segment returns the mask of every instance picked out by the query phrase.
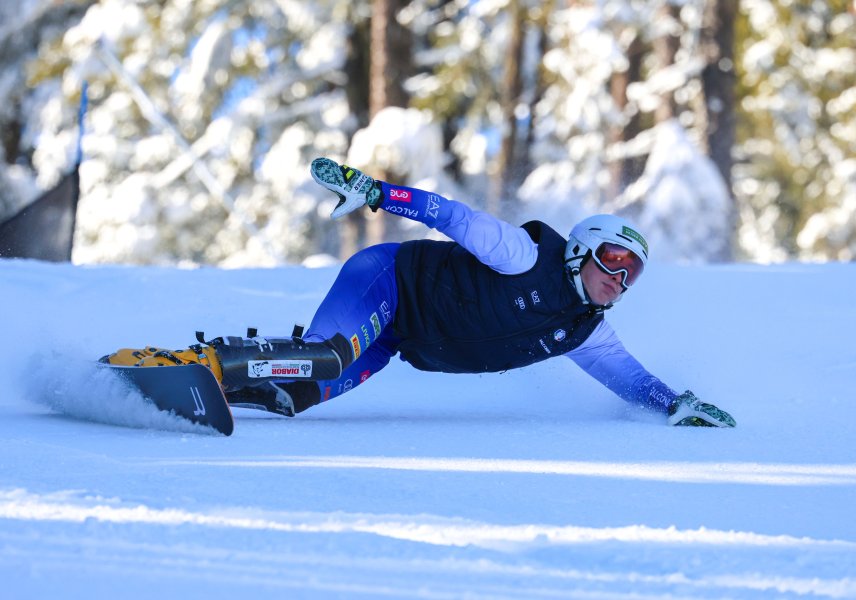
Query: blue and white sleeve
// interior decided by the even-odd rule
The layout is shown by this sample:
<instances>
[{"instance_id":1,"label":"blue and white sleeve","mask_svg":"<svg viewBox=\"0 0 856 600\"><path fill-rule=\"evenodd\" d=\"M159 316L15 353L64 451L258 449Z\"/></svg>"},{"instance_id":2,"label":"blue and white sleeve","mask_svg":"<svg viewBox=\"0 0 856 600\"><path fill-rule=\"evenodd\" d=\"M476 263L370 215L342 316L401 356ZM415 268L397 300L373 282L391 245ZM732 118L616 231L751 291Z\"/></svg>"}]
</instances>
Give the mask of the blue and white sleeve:
<instances>
[{"instance_id":1,"label":"blue and white sleeve","mask_svg":"<svg viewBox=\"0 0 856 600\"><path fill-rule=\"evenodd\" d=\"M603 320L582 345L565 354L585 371L624 400L663 412L667 412L669 405L678 394L649 372L626 350L611 327Z\"/></svg>"},{"instance_id":2,"label":"blue and white sleeve","mask_svg":"<svg viewBox=\"0 0 856 600\"><path fill-rule=\"evenodd\" d=\"M439 231L461 245L485 265L502 274L520 274L532 268L537 260L538 246L525 231L487 213L473 210L465 204L445 198L439 195L414 188L395 186L381 181L385 201L379 207L387 212L420 222Z\"/></svg>"}]
</instances>

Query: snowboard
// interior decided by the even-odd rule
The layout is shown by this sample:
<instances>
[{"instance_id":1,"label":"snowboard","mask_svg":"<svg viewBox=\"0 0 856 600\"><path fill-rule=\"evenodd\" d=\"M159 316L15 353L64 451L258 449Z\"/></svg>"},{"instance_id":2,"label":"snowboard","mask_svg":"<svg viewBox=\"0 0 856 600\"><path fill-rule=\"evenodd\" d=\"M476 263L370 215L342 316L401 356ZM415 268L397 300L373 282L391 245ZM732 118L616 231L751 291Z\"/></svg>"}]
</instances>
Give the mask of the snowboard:
<instances>
[{"instance_id":1,"label":"snowboard","mask_svg":"<svg viewBox=\"0 0 856 600\"><path fill-rule=\"evenodd\" d=\"M154 367L123 366L98 363L99 367L115 373L153 402L158 409L174 413L195 423L212 427L227 436L232 434L234 427L233 416L222 389L214 374L204 365L194 364Z\"/></svg>"}]
</instances>

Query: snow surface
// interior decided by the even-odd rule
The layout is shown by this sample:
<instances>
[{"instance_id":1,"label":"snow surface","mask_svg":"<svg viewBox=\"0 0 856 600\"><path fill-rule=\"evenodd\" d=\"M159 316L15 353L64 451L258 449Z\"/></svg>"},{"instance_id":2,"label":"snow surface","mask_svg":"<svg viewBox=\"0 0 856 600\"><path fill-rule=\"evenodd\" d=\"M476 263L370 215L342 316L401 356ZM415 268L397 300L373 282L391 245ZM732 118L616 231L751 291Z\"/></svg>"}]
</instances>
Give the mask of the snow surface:
<instances>
[{"instance_id":1,"label":"snow surface","mask_svg":"<svg viewBox=\"0 0 856 600\"><path fill-rule=\"evenodd\" d=\"M856 425L854 419L856 264L702 267L652 264L640 284L608 317L631 352L676 389L689 388L735 414L735 430L669 428L662 417L627 406L562 358L498 376L421 374L398 360L349 394L292 419L236 409L236 432L227 439L152 410L140 397L94 372L88 361L120 346L150 344L178 347L193 342L195 328L213 335L242 333L247 325L269 334L290 333L292 322L307 322L337 272L337 267L236 270L54 265L30 261L0 260L4 341L0 354L3 414L0 424L0 572L4 598L379 598L685 598L856 597Z\"/></svg>"}]
</instances>

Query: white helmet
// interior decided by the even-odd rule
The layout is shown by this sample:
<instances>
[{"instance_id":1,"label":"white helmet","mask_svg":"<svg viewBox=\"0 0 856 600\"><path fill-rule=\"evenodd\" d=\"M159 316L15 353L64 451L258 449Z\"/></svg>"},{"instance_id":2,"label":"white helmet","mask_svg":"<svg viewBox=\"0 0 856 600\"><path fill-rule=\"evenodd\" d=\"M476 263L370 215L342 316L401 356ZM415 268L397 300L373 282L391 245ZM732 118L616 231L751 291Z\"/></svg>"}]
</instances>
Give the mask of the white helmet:
<instances>
[{"instance_id":1,"label":"white helmet","mask_svg":"<svg viewBox=\"0 0 856 600\"><path fill-rule=\"evenodd\" d=\"M578 293L586 304L589 300L582 282L581 271L583 263L590 255L602 271L612 274L622 273L621 285L624 291L635 282L644 269L648 259L648 245L643 236L626 220L614 215L602 214L587 218L574 226L570 234L565 253L565 265Z\"/></svg>"}]
</instances>

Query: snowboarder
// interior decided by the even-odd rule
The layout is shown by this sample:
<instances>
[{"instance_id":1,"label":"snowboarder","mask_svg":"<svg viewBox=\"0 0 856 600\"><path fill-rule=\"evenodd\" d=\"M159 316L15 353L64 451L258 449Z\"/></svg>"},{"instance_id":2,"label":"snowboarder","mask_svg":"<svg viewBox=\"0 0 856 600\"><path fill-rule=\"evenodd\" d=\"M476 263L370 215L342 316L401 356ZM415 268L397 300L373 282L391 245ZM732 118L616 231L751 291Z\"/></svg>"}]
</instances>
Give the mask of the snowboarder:
<instances>
[{"instance_id":1,"label":"snowboarder","mask_svg":"<svg viewBox=\"0 0 856 600\"><path fill-rule=\"evenodd\" d=\"M113 364L161 365L200 362L209 366L220 381L230 404L260 407L289 417L346 392L384 368L395 354L419 370L453 373L500 372L559 356L568 357L621 398L666 414L670 425L734 427L736 422L728 413L698 399L691 391L678 394L649 372L625 349L603 315L640 278L648 258L648 244L635 226L615 215L595 215L575 225L567 239L539 220L517 227L434 193L375 180L360 171L321 157L310 165L314 180L340 197L332 215L333 220L366 206L420 222L448 236L452 241L421 240L375 245L362 250L347 260L305 333L286 338L260 338L250 331L247 338L217 338L180 351L167 351L157 348L125 349L102 359Z\"/></svg>"}]
</instances>

